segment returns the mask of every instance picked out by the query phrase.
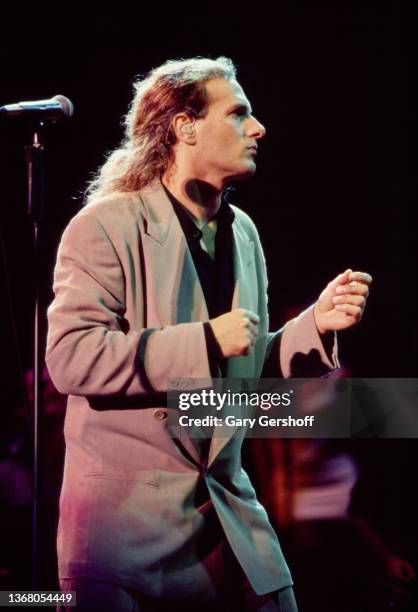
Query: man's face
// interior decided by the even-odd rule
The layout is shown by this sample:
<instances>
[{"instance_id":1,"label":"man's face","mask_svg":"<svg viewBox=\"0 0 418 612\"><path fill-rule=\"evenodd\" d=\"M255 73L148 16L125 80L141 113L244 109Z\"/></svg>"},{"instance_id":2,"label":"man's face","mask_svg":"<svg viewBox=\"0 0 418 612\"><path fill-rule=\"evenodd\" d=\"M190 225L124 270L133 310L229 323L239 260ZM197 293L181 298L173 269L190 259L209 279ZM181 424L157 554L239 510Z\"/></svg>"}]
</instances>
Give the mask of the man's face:
<instances>
[{"instance_id":1,"label":"man's face","mask_svg":"<svg viewBox=\"0 0 418 612\"><path fill-rule=\"evenodd\" d=\"M257 141L265 135L265 128L253 116L250 104L241 87L237 81L229 81L222 78L214 78L205 83L208 97L208 109L206 117L196 120L196 145L194 149L194 161L200 178L223 180L225 184L232 180L242 179L253 175L256 169Z\"/></svg>"}]
</instances>

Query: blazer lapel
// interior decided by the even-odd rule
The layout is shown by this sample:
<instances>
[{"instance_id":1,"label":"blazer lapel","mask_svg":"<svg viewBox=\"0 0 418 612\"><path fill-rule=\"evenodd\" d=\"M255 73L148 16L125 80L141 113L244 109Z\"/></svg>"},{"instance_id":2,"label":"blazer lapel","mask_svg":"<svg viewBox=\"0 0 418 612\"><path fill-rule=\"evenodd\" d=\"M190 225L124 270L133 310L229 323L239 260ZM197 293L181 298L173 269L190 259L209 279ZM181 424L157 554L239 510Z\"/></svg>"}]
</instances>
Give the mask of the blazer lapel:
<instances>
[{"instance_id":1,"label":"blazer lapel","mask_svg":"<svg viewBox=\"0 0 418 612\"><path fill-rule=\"evenodd\" d=\"M204 296L188 245L176 214L161 183L158 181L141 190L140 194L146 210L147 225L144 240L143 254L146 280L146 300L147 304L146 327L159 327L197 321L207 321L209 316ZM183 456L195 466L201 464L202 459L187 430L181 428L180 437L174 437L174 442L181 452L184 448Z\"/></svg>"},{"instance_id":2,"label":"blazer lapel","mask_svg":"<svg viewBox=\"0 0 418 612\"><path fill-rule=\"evenodd\" d=\"M236 218L233 224L233 251L235 284L232 303L232 310L240 307L257 313L257 281L254 257L254 242L250 240L247 234ZM227 371L227 379L253 378L255 370L254 353L244 357L235 357L228 360ZM208 463L210 465L234 434L238 435L237 428L231 427L215 426L210 447ZM228 413L233 414L235 410L232 406ZM240 416L236 410L236 416Z\"/></svg>"},{"instance_id":3,"label":"blazer lapel","mask_svg":"<svg viewBox=\"0 0 418 612\"><path fill-rule=\"evenodd\" d=\"M146 325L150 327L155 326L173 325L180 323L198 321L207 321L209 317L203 293L195 267L184 235L177 217L161 183L157 181L140 192L147 214L147 226L144 241L144 258L146 278L148 311Z\"/></svg>"},{"instance_id":4,"label":"blazer lapel","mask_svg":"<svg viewBox=\"0 0 418 612\"><path fill-rule=\"evenodd\" d=\"M254 258L254 242L250 240L240 224L234 222L233 227L233 248L234 268L235 284L232 303L232 309L241 308L255 312L257 311L257 282ZM227 378L238 378L251 377L254 370L254 354L244 357L238 357L229 360L227 370Z\"/></svg>"}]
</instances>

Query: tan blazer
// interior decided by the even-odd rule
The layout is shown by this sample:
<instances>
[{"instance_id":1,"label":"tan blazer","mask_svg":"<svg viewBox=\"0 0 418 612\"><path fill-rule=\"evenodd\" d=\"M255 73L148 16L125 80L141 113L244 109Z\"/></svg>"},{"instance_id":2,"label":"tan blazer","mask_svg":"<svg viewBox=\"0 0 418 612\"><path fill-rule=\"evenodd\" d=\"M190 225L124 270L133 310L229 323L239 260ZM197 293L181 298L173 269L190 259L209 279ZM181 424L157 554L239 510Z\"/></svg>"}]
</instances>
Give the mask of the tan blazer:
<instances>
[{"instance_id":1,"label":"tan blazer","mask_svg":"<svg viewBox=\"0 0 418 612\"><path fill-rule=\"evenodd\" d=\"M207 468L203 465L195 446L185 435L177 446L167 431L165 415L167 408L153 391L166 391L169 378L208 379L210 374L202 321L208 321L208 312L190 252L175 212L158 180L146 188L134 194L112 194L85 207L70 221L60 244L54 279L55 298L48 311L49 325L46 360L52 379L59 391L69 396L65 425L66 455L58 535L59 577L89 576L112 581L157 596L174 597L180 588L191 596L204 597L214 588L195 546L205 527L205 517L195 502L196 485L204 478L212 502L230 544L256 593L263 594L292 584L291 577L276 536L240 462L241 435L212 438ZM274 334L268 334L267 281L264 258L255 225L245 213L234 206L233 247L235 282L232 308L243 307L260 315L259 338L251 356L229 359L227 377L260 377L267 348ZM329 361L318 336L311 308L281 329L280 355L276 355L284 376L292 375L291 364L295 354L307 355L315 349L328 369L336 367L336 359Z\"/></svg>"}]
</instances>

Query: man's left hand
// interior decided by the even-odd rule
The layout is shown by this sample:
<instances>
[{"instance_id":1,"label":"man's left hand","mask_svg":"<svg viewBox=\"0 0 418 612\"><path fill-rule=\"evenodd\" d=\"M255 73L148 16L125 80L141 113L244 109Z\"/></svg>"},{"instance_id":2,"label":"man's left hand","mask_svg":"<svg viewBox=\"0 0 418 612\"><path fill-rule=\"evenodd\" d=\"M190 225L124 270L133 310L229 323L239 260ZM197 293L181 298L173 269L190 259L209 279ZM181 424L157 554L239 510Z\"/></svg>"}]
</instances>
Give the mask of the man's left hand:
<instances>
[{"instance_id":1,"label":"man's left hand","mask_svg":"<svg viewBox=\"0 0 418 612\"><path fill-rule=\"evenodd\" d=\"M319 332L323 334L329 331L334 331L346 329L358 323L361 319L366 303L372 278L370 274L347 269L345 272L339 275L329 283L319 297L314 309L315 322Z\"/></svg>"}]
</instances>

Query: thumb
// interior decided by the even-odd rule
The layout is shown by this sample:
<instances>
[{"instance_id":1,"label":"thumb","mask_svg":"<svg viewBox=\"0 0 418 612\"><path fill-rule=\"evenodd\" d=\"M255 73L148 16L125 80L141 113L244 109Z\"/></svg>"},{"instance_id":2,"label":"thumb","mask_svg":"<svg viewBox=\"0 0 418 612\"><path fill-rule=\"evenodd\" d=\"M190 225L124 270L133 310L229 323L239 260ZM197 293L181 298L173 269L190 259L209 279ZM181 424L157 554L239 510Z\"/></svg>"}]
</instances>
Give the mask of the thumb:
<instances>
[{"instance_id":1,"label":"thumb","mask_svg":"<svg viewBox=\"0 0 418 612\"><path fill-rule=\"evenodd\" d=\"M348 268L350 269L347 269L342 273L337 276L330 284L333 289L335 289L338 285L342 285L347 283L349 281L349 277L352 272L352 269Z\"/></svg>"}]
</instances>

